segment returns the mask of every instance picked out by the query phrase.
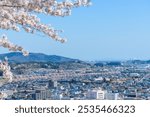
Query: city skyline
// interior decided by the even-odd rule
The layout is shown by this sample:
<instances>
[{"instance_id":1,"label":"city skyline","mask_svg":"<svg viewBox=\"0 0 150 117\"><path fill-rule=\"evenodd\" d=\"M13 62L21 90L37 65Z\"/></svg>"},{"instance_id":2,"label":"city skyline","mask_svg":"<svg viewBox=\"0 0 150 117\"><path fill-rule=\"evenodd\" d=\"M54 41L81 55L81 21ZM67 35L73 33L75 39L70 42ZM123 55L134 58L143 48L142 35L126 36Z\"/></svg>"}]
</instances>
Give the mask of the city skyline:
<instances>
[{"instance_id":1,"label":"city skyline","mask_svg":"<svg viewBox=\"0 0 150 117\"><path fill-rule=\"evenodd\" d=\"M0 34L7 34L9 39L16 44L24 46L24 48L30 52L40 53L44 53L50 55L57 55L84 60L120 60L139 59L150 60L150 51L148 51L150 48L149 44L150 40L149 30L150 24L150 6L149 8L150 2L147 0L135 0L129 1L131 0L121 1L117 0L113 1L109 0L101 1L92 0L93 5L87 8L73 9L71 16L62 18L55 17L49 16L45 19L45 15L39 15L42 22L49 23L57 29L62 29L65 31L62 35L63 37L67 37L68 41L67 43L63 44L54 41L45 36L44 37L41 33L37 33L33 35L28 33L28 34L21 30L19 33L11 31L4 30L0 30ZM0 53L7 53L9 50L1 48Z\"/></svg>"}]
</instances>

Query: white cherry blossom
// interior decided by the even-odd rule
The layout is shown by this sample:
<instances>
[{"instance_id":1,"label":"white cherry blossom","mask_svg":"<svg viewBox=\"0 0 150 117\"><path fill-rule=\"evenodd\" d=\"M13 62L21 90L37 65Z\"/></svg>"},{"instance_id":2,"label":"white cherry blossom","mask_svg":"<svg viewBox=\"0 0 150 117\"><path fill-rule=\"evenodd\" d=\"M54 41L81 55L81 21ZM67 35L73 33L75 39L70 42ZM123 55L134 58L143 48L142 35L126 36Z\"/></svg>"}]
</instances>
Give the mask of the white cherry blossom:
<instances>
[{"instance_id":1,"label":"white cherry blossom","mask_svg":"<svg viewBox=\"0 0 150 117\"><path fill-rule=\"evenodd\" d=\"M2 61L0 61L0 70L4 71L3 72L3 79L0 79L1 82L0 82L1 83L4 82L2 83L8 82L12 82L12 79L13 75L11 71L10 70L10 66L8 65L8 61L6 60ZM3 81L1 81L1 80L2 80Z\"/></svg>"},{"instance_id":2,"label":"white cherry blossom","mask_svg":"<svg viewBox=\"0 0 150 117\"><path fill-rule=\"evenodd\" d=\"M10 52L11 51L18 51L22 52L24 56L28 56L29 52L28 54L28 51L26 51L20 46L14 44L10 42L9 41L5 35L3 35L1 39L0 37L0 46L5 47L3 48L8 48Z\"/></svg>"},{"instance_id":3,"label":"white cherry blossom","mask_svg":"<svg viewBox=\"0 0 150 117\"><path fill-rule=\"evenodd\" d=\"M0 0L0 28L3 29L9 30L9 29L17 31L20 31L20 27L22 27L26 32L31 33L38 31L43 33L53 39L57 41L64 42L67 40L59 36L58 32L51 27L41 22L40 21L38 17L34 14L41 13L43 13L48 15L57 16L62 16L62 17L66 16L71 15L71 9L77 7L90 5L90 1L88 0L66 0L61 2L57 2L57 0Z\"/></svg>"},{"instance_id":4,"label":"white cherry blossom","mask_svg":"<svg viewBox=\"0 0 150 117\"><path fill-rule=\"evenodd\" d=\"M54 16L60 16L62 17L71 15L71 11L73 7L74 8L82 6L88 6L91 4L90 0L63 0L65 1L57 0L0 0L0 29L9 30L13 30L18 32L22 29L23 29L28 33L34 33L37 31L42 33L48 36L48 37L57 41L59 41L62 43L66 42L66 39L62 37L61 37L59 33L62 32L53 28L52 26L42 23L38 17L37 14L43 13L44 14ZM24 56L27 56L29 53L20 46L14 44L10 42L7 38L7 36L2 36L0 39L0 47L3 47L9 49L9 51L17 51L22 52ZM3 72L3 77L7 80L3 80L6 81L11 82L12 80L13 75L12 74L9 66L7 60L0 62L0 70L4 71ZM0 80L0 84L2 83Z\"/></svg>"}]
</instances>

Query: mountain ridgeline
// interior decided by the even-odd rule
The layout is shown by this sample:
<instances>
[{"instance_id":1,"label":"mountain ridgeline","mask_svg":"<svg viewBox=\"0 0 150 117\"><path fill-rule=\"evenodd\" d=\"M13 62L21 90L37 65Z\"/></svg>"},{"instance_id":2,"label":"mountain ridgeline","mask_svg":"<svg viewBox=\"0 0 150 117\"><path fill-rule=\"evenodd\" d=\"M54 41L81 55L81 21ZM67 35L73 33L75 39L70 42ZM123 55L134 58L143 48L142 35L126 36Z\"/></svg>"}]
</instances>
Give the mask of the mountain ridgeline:
<instances>
[{"instance_id":1,"label":"mountain ridgeline","mask_svg":"<svg viewBox=\"0 0 150 117\"><path fill-rule=\"evenodd\" d=\"M20 74L25 74L25 71L28 69L38 69L42 68L51 69L70 69L74 70L78 68L89 68L93 66L93 65L90 64L83 61L77 59L73 59L65 57L54 55L47 55L39 53L30 53L29 56L23 56L22 53L15 52L11 52L13 53L0 54L0 60L4 60L5 57L7 57L10 65L13 72L13 73Z\"/></svg>"},{"instance_id":2,"label":"mountain ridgeline","mask_svg":"<svg viewBox=\"0 0 150 117\"><path fill-rule=\"evenodd\" d=\"M85 62L78 59L74 59L61 56L53 55L48 55L41 53L30 53L29 56L23 56L22 53L16 52L12 52L10 53L0 54L0 60L4 60L5 56L6 58L7 56L9 63L29 63L33 62L42 63L61 63L59 64L64 63L68 63L68 64L72 63L76 64L76 63L84 65L87 64L85 65L90 65L90 66L92 65L101 67L104 66L119 66L123 64L150 64L150 60L132 60L121 62L123 61L101 61L97 62L99 61L93 63Z\"/></svg>"},{"instance_id":3,"label":"mountain ridgeline","mask_svg":"<svg viewBox=\"0 0 150 117\"><path fill-rule=\"evenodd\" d=\"M30 53L29 56L23 56L22 53L16 52L11 52L13 53L0 54L0 60L2 60L6 57L7 57L9 62L12 63L22 63L37 62L53 62L57 63L66 62L73 62L78 61L80 60L74 59L73 59L65 57L54 55L48 55L40 53Z\"/></svg>"}]
</instances>

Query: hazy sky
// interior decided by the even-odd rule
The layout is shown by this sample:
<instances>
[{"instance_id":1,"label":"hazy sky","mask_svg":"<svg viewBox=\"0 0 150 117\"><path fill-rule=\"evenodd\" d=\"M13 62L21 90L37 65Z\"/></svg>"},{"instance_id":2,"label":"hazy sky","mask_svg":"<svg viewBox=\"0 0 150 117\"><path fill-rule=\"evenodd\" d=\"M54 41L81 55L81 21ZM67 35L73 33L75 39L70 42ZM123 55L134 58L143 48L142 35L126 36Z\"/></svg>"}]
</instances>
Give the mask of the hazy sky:
<instances>
[{"instance_id":1,"label":"hazy sky","mask_svg":"<svg viewBox=\"0 0 150 117\"><path fill-rule=\"evenodd\" d=\"M47 37L40 36L40 34L33 35L22 31L18 33L11 31L0 30L0 34L7 34L11 41L18 44L23 46L27 50L31 52L45 53L51 55L58 55L85 60L108 60L145 59L150 59L150 0L93 0L93 5L87 8L83 8L73 9L71 16L62 18L60 17L56 17L41 15L39 16L42 22L48 23L58 29L63 29L65 32L61 35L68 38L68 42L64 44L59 43L52 40ZM0 48L0 53L8 52L7 49Z\"/></svg>"}]
</instances>

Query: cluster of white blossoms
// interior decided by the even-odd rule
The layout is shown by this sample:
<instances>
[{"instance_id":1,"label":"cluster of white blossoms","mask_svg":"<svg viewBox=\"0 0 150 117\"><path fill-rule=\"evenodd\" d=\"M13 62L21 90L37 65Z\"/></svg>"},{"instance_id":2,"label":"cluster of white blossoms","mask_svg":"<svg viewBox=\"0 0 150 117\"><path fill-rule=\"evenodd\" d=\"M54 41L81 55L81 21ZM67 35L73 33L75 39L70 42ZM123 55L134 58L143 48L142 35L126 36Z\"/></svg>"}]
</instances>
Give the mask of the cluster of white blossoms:
<instances>
[{"instance_id":1,"label":"cluster of white blossoms","mask_svg":"<svg viewBox=\"0 0 150 117\"><path fill-rule=\"evenodd\" d=\"M58 35L58 33L61 31L56 30L52 27L48 25L41 23L39 18L34 14L41 13L42 13L54 16L67 16L71 14L71 9L75 7L83 6L87 6L90 5L90 1L88 0L67 0L60 2L61 1L57 2L57 0L0 0L0 28L3 29L11 29L17 31L19 31L21 26L25 31L29 33L33 33L36 31L42 32L43 33L53 39L57 41L64 42L67 40Z\"/></svg>"},{"instance_id":2,"label":"cluster of white blossoms","mask_svg":"<svg viewBox=\"0 0 150 117\"><path fill-rule=\"evenodd\" d=\"M11 82L12 80L13 75L11 71L10 70L10 66L8 65L8 61L6 60L4 61L0 61L0 70L4 71L3 72L3 77L5 80L6 81L7 79L7 82Z\"/></svg>"},{"instance_id":3,"label":"cluster of white blossoms","mask_svg":"<svg viewBox=\"0 0 150 117\"><path fill-rule=\"evenodd\" d=\"M10 42L9 41L5 35L3 35L1 39L0 37L0 46L5 47L3 48L8 48L10 52L11 51L15 51L13 52L18 51L19 51L23 53L24 56L28 56L29 52L28 54L28 51L26 51L20 46L14 44Z\"/></svg>"},{"instance_id":4,"label":"cluster of white blossoms","mask_svg":"<svg viewBox=\"0 0 150 117\"><path fill-rule=\"evenodd\" d=\"M59 41L63 43L67 40L66 39L61 37L59 34L62 31L54 29L52 26L42 23L38 17L37 18L37 14L43 13L48 15L55 16L60 16L62 17L71 15L71 9L74 8L82 6L88 6L91 4L90 0L0 0L0 29L11 30L13 30L19 32L21 27L23 29L27 32L30 33L35 33L36 31L40 32L57 41ZM24 50L21 46L16 45L8 41L7 37L6 36L2 36L2 38L0 38L0 47L8 48L11 51L18 51L22 52L24 56L28 56L28 52ZM5 62L0 62L0 69L3 71L4 75L3 73L4 78L9 79L10 82L12 79L12 74L10 70L10 68L7 61L3 61Z\"/></svg>"}]
</instances>

